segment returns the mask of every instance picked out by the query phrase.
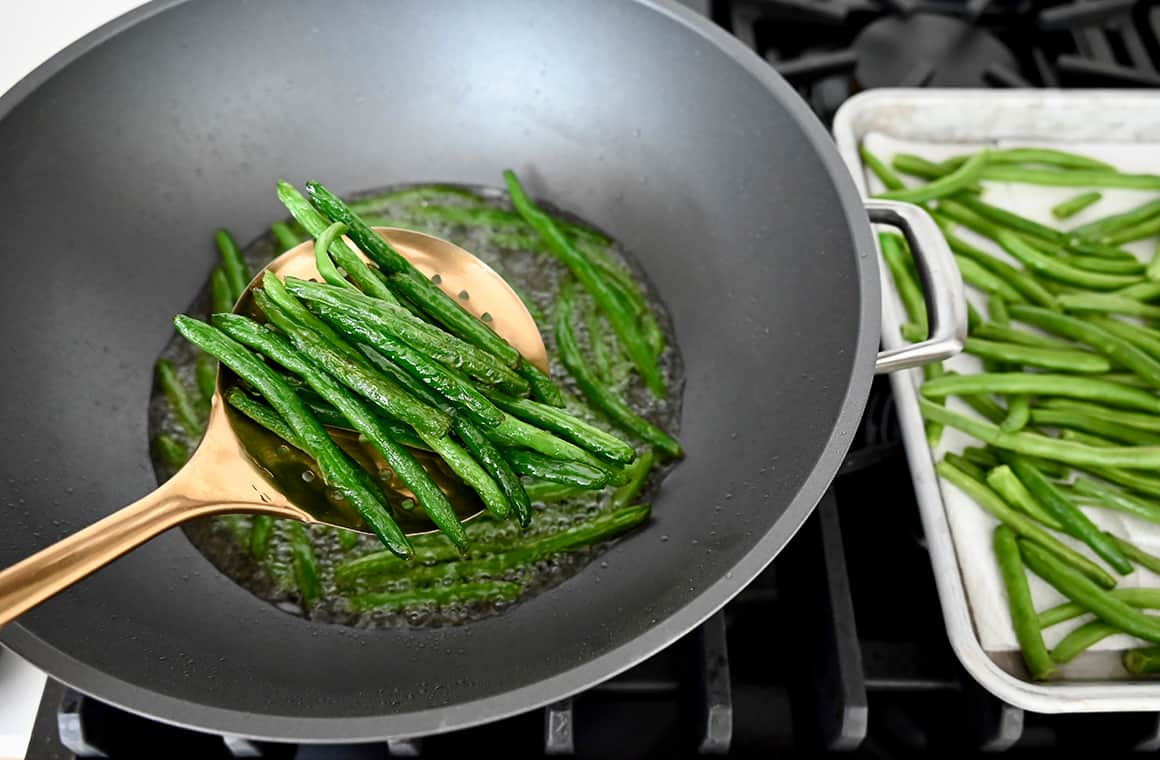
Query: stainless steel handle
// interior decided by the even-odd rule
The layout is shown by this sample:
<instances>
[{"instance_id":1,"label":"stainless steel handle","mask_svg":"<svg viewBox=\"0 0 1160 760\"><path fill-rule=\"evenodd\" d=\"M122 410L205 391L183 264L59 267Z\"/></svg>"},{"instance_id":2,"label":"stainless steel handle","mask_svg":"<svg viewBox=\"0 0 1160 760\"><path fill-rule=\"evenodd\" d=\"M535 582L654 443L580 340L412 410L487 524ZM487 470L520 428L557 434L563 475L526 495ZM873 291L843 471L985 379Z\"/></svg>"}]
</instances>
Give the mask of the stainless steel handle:
<instances>
[{"instance_id":1,"label":"stainless steel handle","mask_svg":"<svg viewBox=\"0 0 1160 760\"><path fill-rule=\"evenodd\" d=\"M874 224L885 224L899 228L908 242L922 286L928 315L928 338L921 342L880 352L876 364L876 373L892 372L946 359L960 352L967 335L966 303L962 279L951 252L938 227L925 210L913 204L890 200L870 199L863 202L870 220Z\"/></svg>"}]
</instances>

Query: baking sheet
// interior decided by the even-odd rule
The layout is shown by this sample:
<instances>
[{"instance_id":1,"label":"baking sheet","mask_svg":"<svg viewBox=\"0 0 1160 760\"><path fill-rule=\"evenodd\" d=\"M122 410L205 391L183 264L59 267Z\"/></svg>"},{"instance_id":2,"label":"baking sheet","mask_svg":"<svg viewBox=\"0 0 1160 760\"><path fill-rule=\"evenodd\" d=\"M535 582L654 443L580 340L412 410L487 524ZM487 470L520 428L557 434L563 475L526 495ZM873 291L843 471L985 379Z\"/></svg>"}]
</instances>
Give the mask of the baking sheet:
<instances>
[{"instance_id":1,"label":"baking sheet","mask_svg":"<svg viewBox=\"0 0 1160 760\"><path fill-rule=\"evenodd\" d=\"M982 647L989 652L1018 652L1018 645L1012 627L1004 589L991 548L992 532L997 521L952 485L939 480L973 621ZM1160 143L1114 143L999 140L984 142L942 142L903 140L878 132L870 132L862 142L887 163L897 153L911 153L936 161L987 147L1054 147L1098 158L1128 172L1160 174ZM1050 208L1088 188L1047 187L987 181L983 200L1058 229L1069 229L1112 213L1118 213L1160 196L1156 191L1102 189L1103 199L1076 215L1063 221L1053 218ZM1160 526L1112 510L1084 507L1084 511L1099 527L1129 540L1149 552L1160 554ZM1125 675L1115 659L1085 654L1058 670L1061 678L1121 678ZM1028 573L1033 599L1040 610L1067 600L1032 573ZM980 444L968 436L947 428L934 455L936 462L948 451L960 452L966 446ZM960 226L955 232L966 241L1013 264L1020 265L991 241ZM1119 578L1118 587L1160 587L1160 576L1142 568ZM965 374L983 371L978 358L962 353L944 363L946 368ZM1144 643L1127 635L1115 635L1096 644L1091 651L1117 651ZM1045 641L1050 647L1087 619L1080 618L1045 629ZM1142 241L1124 246L1143 261L1150 261L1155 242ZM968 286L967 298L986 316L986 295ZM1104 565L1084 544L1055 531L1061 540ZM979 416L955 397L948 400L951 408L974 417ZM872 194L884 189L867 169L866 184ZM900 175L911 185L920 181Z\"/></svg>"}]
</instances>

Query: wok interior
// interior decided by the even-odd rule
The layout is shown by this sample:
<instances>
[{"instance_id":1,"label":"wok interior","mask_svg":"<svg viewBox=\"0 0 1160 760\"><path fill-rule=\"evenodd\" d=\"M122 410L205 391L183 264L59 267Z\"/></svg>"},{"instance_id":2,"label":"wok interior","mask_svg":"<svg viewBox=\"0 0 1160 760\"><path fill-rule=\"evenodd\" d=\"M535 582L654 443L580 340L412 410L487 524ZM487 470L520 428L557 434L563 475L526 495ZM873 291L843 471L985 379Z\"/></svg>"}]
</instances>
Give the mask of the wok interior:
<instances>
[{"instance_id":1,"label":"wok interior","mask_svg":"<svg viewBox=\"0 0 1160 760\"><path fill-rule=\"evenodd\" d=\"M213 263L212 230L223 225L252 240L278 211L273 182L319 179L341 192L410 180L498 185L503 168L516 168L536 194L601 226L635 253L671 311L687 370L681 437L688 456L665 480L650 525L561 587L487 621L436 630L368 632L313 624L280 613L223 577L174 530L24 617L3 639L58 676L114 702L171 720L252 735L353 738L435 728L530 706L642 657L711 612L794 531L838 464L827 442L851 434L864 398L877 328L876 274L858 259L872 249L839 164L818 152L819 126L803 127L804 107L786 108L783 98L700 33L642 3L576 0L545 8L537 2L336 2L322 16L314 3L206 0L160 11L74 61L0 119L0 171L11 187L0 230L7 286L0 312L6 356L2 378L4 531L0 535L0 560L7 565L153 489L146 424L152 362L171 333L170 320L201 288ZM563 675L562 680L483 707L476 701Z\"/></svg>"}]
</instances>

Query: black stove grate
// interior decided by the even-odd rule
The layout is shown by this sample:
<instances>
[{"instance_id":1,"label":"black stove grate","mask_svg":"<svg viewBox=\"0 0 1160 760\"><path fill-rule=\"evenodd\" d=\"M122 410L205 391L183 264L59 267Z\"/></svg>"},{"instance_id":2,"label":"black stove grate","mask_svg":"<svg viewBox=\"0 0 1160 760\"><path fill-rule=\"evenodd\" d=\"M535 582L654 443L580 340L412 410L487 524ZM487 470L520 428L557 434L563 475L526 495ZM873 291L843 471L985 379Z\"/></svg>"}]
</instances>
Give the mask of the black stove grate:
<instances>
[{"instance_id":1,"label":"black stove grate","mask_svg":"<svg viewBox=\"0 0 1160 760\"><path fill-rule=\"evenodd\" d=\"M1052 716L1025 713L993 698L963 672L948 645L887 379L877 378L853 446L835 483L793 542L753 584L696 631L636 668L572 699L511 719L446 735L365 745L284 745L218 737L160 725L77 694L51 681L45 692L28 756L32 760L96 757L298 758L462 757L490 746L510 755L597 758L689 757L702 755L812 757L822 753L871 758L899 757L921 752L958 756L999 751L1018 757L1066 749L1103 756L1160 749L1160 715L1148 713ZM1047 3L1015 0L682 0L740 38L781 72L827 124L842 101L861 90L879 86L1023 87L1151 86L1160 84L1159 0Z\"/></svg>"}]
</instances>

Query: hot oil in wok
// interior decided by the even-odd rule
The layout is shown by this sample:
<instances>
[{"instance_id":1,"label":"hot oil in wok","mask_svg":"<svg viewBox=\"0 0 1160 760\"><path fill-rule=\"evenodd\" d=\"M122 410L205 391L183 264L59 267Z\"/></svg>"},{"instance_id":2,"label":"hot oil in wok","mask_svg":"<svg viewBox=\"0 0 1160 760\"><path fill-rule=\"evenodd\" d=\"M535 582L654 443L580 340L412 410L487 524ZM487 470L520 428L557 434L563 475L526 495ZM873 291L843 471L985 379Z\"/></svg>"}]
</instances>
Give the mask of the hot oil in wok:
<instances>
[{"instance_id":1,"label":"hot oil in wok","mask_svg":"<svg viewBox=\"0 0 1160 760\"><path fill-rule=\"evenodd\" d=\"M538 250L532 231L514 218L502 192L489 188L460 188L441 186L400 186L366 192L367 206L358 208L373 225L413 228L457 243L493 267L521 294L542 329L552 362L552 373L569 395L569 408L595 425L624 436L584 405L584 399L554 355L553 323L555 296L566 270L553 256ZM259 597L290 613L321 621L365 627L453 624L502 611L503 605L491 602L439 607L417 606L400 611L350 612L345 603L346 590L336 587L334 569L351 559L384 549L374 536L360 536L353 548L342 548L338 529L306 527L320 570L323 597L308 611L304 610L297 593L287 526L276 523L267 553L261 561L253 558L250 545L252 520L244 515L188 523L183 530L196 547L220 570ZM609 256L642 283L668 343L659 363L667 381L668 395L663 401L652 398L634 371L615 379L616 389L634 410L675 435L678 431L684 372L667 311L651 292L638 264L616 242L604 243ZM484 515L472 529L485 534L487 546L511 547L584 521L608 508L610 489L546 505L537 503L531 529L523 534L514 521L497 522ZM504 578L521 583L523 598L563 582L598 554L599 546L562 555L507 573ZM191 450L197 444L183 434L163 396L156 390L150 404L150 434L164 432L186 441ZM193 388L194 349L176 334L161 355L173 362L189 388ZM251 243L244 253L251 272L256 272L282 251L269 234ZM357 591L399 591L411 588L406 572L368 583ZM289 467L300 468L304 487L311 488L316 475L302 467L287 446L267 453L275 460L282 457ZM638 501L648 503L664 472L658 466ZM208 310L208 288L188 312L201 318ZM416 548L446 543L438 534L414 538ZM173 472L155 455L154 466L160 481ZM587 346L587 334L582 322L574 326L582 345ZM565 214L553 211L558 218L581 222Z\"/></svg>"}]
</instances>

